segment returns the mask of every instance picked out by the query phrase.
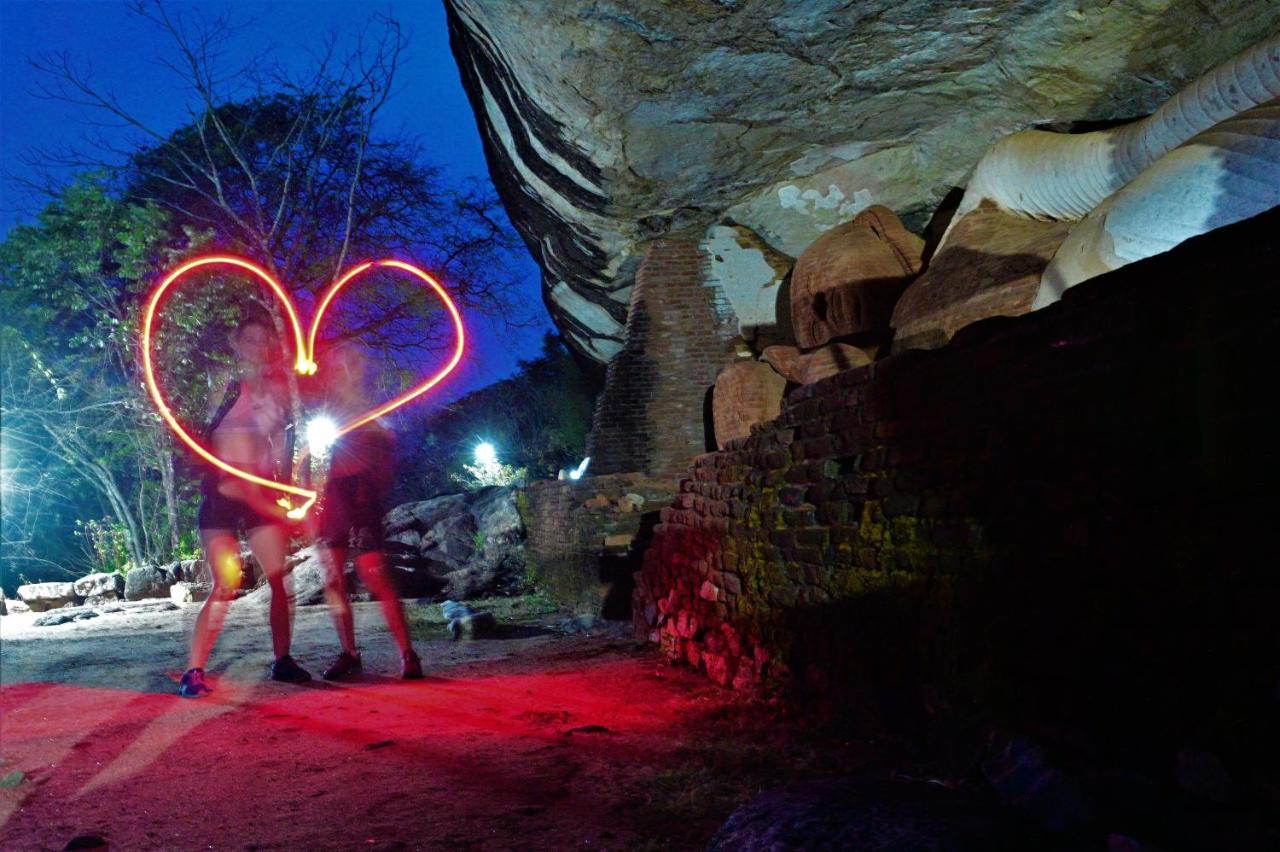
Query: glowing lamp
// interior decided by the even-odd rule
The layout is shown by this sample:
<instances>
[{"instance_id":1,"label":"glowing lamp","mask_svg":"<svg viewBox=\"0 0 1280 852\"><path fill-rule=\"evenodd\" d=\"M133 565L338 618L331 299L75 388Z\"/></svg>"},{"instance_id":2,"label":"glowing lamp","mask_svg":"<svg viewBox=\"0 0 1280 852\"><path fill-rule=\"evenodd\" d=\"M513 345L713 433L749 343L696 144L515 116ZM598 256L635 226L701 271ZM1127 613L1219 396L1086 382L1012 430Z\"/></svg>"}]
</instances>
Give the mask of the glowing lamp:
<instances>
[{"instance_id":1,"label":"glowing lamp","mask_svg":"<svg viewBox=\"0 0 1280 852\"><path fill-rule=\"evenodd\" d=\"M477 463L483 466L489 466L495 464L497 460L496 450L491 443L483 442L476 447L474 453L475 459Z\"/></svg>"},{"instance_id":2,"label":"glowing lamp","mask_svg":"<svg viewBox=\"0 0 1280 852\"><path fill-rule=\"evenodd\" d=\"M316 375L321 367L315 359L315 346L324 313L342 289L361 274L375 267L394 268L413 275L434 291L447 309L455 329L455 346L452 355L441 369L404 393L338 426L322 430L328 445L342 435L392 411L424 394L447 376L460 362L465 347L465 336L460 314L447 292L432 276L417 267L402 261L390 259L365 262L344 273L325 292L320 300L308 334L304 338L298 316L287 291L265 270L252 262L230 255L214 255L194 259L183 264L163 278L153 291L143 314L141 356L145 382L150 396L162 418L184 444L204 460L228 474L287 495L279 501L289 518L300 519L317 499L316 491L261 477L223 461L193 437L174 416L159 386L152 354L153 328L156 317L170 288L189 272L210 265L228 265L250 273L266 286L281 303L294 349L294 369L300 375ZM290 496L302 502L294 506ZM312 438L309 424L308 441Z\"/></svg>"},{"instance_id":3,"label":"glowing lamp","mask_svg":"<svg viewBox=\"0 0 1280 852\"><path fill-rule=\"evenodd\" d=\"M306 437L310 451L313 456L323 456L338 438L338 426L331 418L323 416L317 416L308 421L306 428Z\"/></svg>"}]
</instances>

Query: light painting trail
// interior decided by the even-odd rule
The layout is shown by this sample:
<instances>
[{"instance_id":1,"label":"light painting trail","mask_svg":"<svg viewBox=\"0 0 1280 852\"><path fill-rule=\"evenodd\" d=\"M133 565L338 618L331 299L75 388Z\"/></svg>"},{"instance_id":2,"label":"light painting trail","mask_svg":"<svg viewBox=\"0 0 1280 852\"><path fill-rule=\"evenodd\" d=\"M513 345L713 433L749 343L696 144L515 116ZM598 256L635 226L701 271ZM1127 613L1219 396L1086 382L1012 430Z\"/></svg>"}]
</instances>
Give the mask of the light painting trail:
<instances>
[{"instance_id":1,"label":"light painting trail","mask_svg":"<svg viewBox=\"0 0 1280 852\"><path fill-rule=\"evenodd\" d=\"M281 498L290 518L301 519L316 500L318 495L314 490L258 476L228 463L217 457L191 435L174 416L158 384L152 357L152 342L155 319L171 286L190 271L215 264L231 265L249 272L266 284L283 306L293 339L295 356L294 369L299 375L316 375L320 367L314 357L319 328L328 307L346 285L361 274L375 267L395 268L413 275L429 286L440 297L452 320L456 339L452 356L440 370L404 393L342 424L332 435L332 440L394 410L424 394L451 373L461 360L465 345L465 334L459 311L445 289L429 274L414 265L393 259L366 262L347 271L332 284L321 298L308 335L304 341L297 312L287 291L266 271L252 262L231 255L214 255L191 260L169 273L153 291L144 313L141 343L141 356L145 382L149 393L161 416L182 442L203 459L223 471L257 485L303 499L296 508Z\"/></svg>"}]
</instances>

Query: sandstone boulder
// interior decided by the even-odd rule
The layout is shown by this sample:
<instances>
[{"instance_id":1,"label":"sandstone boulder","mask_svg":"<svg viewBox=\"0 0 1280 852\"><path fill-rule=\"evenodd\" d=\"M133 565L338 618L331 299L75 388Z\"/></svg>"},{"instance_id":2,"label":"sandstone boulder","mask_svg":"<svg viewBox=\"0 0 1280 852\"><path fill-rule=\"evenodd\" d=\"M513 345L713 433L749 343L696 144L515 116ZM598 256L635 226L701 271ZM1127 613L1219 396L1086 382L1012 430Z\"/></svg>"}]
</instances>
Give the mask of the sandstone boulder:
<instances>
[{"instance_id":1,"label":"sandstone boulder","mask_svg":"<svg viewBox=\"0 0 1280 852\"><path fill-rule=\"evenodd\" d=\"M895 352L913 348L933 349L944 345L962 327L992 316L1015 316L1030 312L1044 271L1070 230L1072 223L1039 220L1011 215L986 202L953 223L945 244L931 260L927 270L910 283L894 308L892 322L895 332L893 347Z\"/></svg>"},{"instance_id":2,"label":"sandstone boulder","mask_svg":"<svg viewBox=\"0 0 1280 852\"><path fill-rule=\"evenodd\" d=\"M77 596L72 582L46 582L18 586L17 591L18 599L33 612L42 612L77 603Z\"/></svg>"},{"instance_id":3,"label":"sandstone boulder","mask_svg":"<svg viewBox=\"0 0 1280 852\"><path fill-rule=\"evenodd\" d=\"M868 365L872 360L872 355L865 349L842 343L832 343L810 352L801 352L797 347L783 346L774 346L766 348L762 356L764 360L789 381L800 385L809 384L843 371Z\"/></svg>"},{"instance_id":4,"label":"sandstone boulder","mask_svg":"<svg viewBox=\"0 0 1280 852\"><path fill-rule=\"evenodd\" d=\"M780 414L786 379L775 371L769 364L756 361L739 361L723 369L717 377L712 398L713 427L717 444L722 450L729 440L749 435L752 425L772 420Z\"/></svg>"},{"instance_id":5,"label":"sandstone boulder","mask_svg":"<svg viewBox=\"0 0 1280 852\"><path fill-rule=\"evenodd\" d=\"M861 212L850 221L827 232L812 243L797 259L791 278L791 317L797 344L802 348L817 347L837 338L855 335L879 336L887 332L894 306L908 283L920 270L924 243L921 238L909 232L889 209L876 205Z\"/></svg>"}]
</instances>

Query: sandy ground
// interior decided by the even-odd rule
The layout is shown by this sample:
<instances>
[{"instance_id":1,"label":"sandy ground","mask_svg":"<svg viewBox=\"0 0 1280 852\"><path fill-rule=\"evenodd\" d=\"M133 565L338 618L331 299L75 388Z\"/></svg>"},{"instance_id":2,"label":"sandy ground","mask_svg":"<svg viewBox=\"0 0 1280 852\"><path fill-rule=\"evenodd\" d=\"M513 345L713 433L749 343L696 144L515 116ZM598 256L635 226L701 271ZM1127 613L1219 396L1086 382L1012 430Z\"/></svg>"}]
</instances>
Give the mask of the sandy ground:
<instances>
[{"instance_id":1,"label":"sandy ground","mask_svg":"<svg viewBox=\"0 0 1280 852\"><path fill-rule=\"evenodd\" d=\"M449 642L436 608L409 605L416 641L429 673L425 682L399 681L396 656L375 604L356 604L357 631L364 652L365 674L350 682L285 685L264 679L270 655L264 610L237 603L210 662L211 696L191 701L174 694L196 608L146 615L111 615L54 627L33 627L30 614L0 618L0 848L62 849L72 842L121 849L433 849L701 848L734 806L782 776L787 758L761 740L761 712L685 669L671 668L617 624L570 636L556 629L564 617L532 599L497 604L511 629L506 637ZM316 674L337 650L326 610L307 606L296 613L294 656Z\"/></svg>"}]
</instances>

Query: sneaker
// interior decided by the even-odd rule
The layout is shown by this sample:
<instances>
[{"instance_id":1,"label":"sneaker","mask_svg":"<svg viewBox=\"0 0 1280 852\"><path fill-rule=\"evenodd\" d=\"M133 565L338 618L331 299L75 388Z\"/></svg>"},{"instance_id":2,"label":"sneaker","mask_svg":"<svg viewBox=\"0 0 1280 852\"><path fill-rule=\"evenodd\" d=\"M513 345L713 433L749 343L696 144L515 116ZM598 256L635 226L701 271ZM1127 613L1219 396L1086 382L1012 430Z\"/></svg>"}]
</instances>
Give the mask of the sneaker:
<instances>
[{"instance_id":1,"label":"sneaker","mask_svg":"<svg viewBox=\"0 0 1280 852\"><path fill-rule=\"evenodd\" d=\"M362 661L359 653L353 654L343 651L327 669L321 675L326 680L336 680L341 679L354 672L361 670L362 666Z\"/></svg>"},{"instance_id":2,"label":"sneaker","mask_svg":"<svg viewBox=\"0 0 1280 852\"><path fill-rule=\"evenodd\" d=\"M401 666L402 678L406 680L413 680L422 679L424 675L420 658L413 649L409 649L401 654Z\"/></svg>"},{"instance_id":3,"label":"sneaker","mask_svg":"<svg viewBox=\"0 0 1280 852\"><path fill-rule=\"evenodd\" d=\"M195 698L210 693L212 689L204 682L204 670L198 666L187 670L183 675L180 682L178 693L181 697Z\"/></svg>"},{"instance_id":4,"label":"sneaker","mask_svg":"<svg viewBox=\"0 0 1280 852\"><path fill-rule=\"evenodd\" d=\"M299 666L289 654L276 659L272 664L270 670L270 679L290 683L304 683L309 681L313 678L306 670Z\"/></svg>"}]
</instances>

